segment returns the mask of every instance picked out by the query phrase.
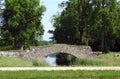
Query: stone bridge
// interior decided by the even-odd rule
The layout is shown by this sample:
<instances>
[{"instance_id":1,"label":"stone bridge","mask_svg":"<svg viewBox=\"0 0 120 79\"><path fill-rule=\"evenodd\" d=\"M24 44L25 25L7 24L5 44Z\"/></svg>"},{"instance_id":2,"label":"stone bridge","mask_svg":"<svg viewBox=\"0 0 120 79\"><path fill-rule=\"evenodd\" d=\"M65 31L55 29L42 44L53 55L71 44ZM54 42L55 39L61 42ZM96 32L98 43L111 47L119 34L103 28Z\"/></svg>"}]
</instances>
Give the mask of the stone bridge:
<instances>
[{"instance_id":1,"label":"stone bridge","mask_svg":"<svg viewBox=\"0 0 120 79\"><path fill-rule=\"evenodd\" d=\"M92 50L90 46L82 46L74 45L60 44L54 44L52 45L43 46L37 47L32 47L28 50L16 52L9 52L11 51L7 52L0 52L0 56L5 56L18 57L31 61L36 60L43 61L46 56L51 54L60 53L58 52L72 54L73 55L77 57L77 58L84 57L91 57L95 56L95 52L92 52ZM100 51L99 54L101 53Z\"/></svg>"}]
</instances>

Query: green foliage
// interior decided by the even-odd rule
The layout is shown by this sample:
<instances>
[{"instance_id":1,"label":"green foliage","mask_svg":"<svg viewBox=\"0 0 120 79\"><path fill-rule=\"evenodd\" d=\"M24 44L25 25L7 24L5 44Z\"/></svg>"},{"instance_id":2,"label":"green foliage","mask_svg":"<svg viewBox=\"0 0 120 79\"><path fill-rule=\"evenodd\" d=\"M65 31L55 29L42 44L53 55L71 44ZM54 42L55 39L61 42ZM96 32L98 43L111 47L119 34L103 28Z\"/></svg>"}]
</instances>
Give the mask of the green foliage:
<instances>
[{"instance_id":1,"label":"green foliage","mask_svg":"<svg viewBox=\"0 0 120 79\"><path fill-rule=\"evenodd\" d=\"M38 46L41 46L54 44L56 43L53 41L45 41L43 40L38 42Z\"/></svg>"},{"instance_id":2,"label":"green foliage","mask_svg":"<svg viewBox=\"0 0 120 79\"><path fill-rule=\"evenodd\" d=\"M51 33L55 34L54 35L54 39L55 39L57 43L61 43L76 44L85 44L89 45L95 50L100 50L104 52L108 52L111 50L115 50L120 51L119 48L118 50L120 44L119 44L118 40L120 39L120 4L116 1L118 0L69 0L69 1L61 3L61 7L65 9L59 14L54 16L53 19L53 26L55 27L55 31Z\"/></svg>"},{"instance_id":3,"label":"green foliage","mask_svg":"<svg viewBox=\"0 0 120 79\"><path fill-rule=\"evenodd\" d=\"M45 62L41 62L37 60L35 60L32 62L34 67L35 65L36 67L39 66L47 66L49 65Z\"/></svg>"},{"instance_id":4,"label":"green foliage","mask_svg":"<svg viewBox=\"0 0 120 79\"><path fill-rule=\"evenodd\" d=\"M7 51L15 48L12 46L0 46L0 51Z\"/></svg>"},{"instance_id":5,"label":"green foliage","mask_svg":"<svg viewBox=\"0 0 120 79\"><path fill-rule=\"evenodd\" d=\"M57 42L58 43L63 43L74 44L78 44L79 43L78 39L79 41L79 31L77 25L78 25L77 20L79 20L75 17L77 17L77 13L75 9L74 8L75 4L73 3L72 3L73 2L75 2L73 1L72 0L71 4L69 1L68 7L59 15L58 16L54 16L53 22L54 28L55 26L55 31L53 32L54 34L54 38Z\"/></svg>"},{"instance_id":6,"label":"green foliage","mask_svg":"<svg viewBox=\"0 0 120 79\"><path fill-rule=\"evenodd\" d=\"M83 41L82 39L84 45L88 45L88 39L85 37L83 37Z\"/></svg>"},{"instance_id":7,"label":"green foliage","mask_svg":"<svg viewBox=\"0 0 120 79\"><path fill-rule=\"evenodd\" d=\"M120 77L120 71L109 70L105 71L107 70L103 70L97 71L99 70L91 71L86 71L82 70L81 72L81 70L75 71L70 70L66 70L64 71L0 71L0 79L119 79Z\"/></svg>"},{"instance_id":8,"label":"green foliage","mask_svg":"<svg viewBox=\"0 0 120 79\"><path fill-rule=\"evenodd\" d=\"M117 5L117 1L116 0L112 0L112 1L107 0L103 1L105 0L100 0L98 1L94 0L93 2L93 6L96 5L96 7L94 7L93 12L91 17L92 19L91 24L89 28L89 33L92 38L94 41L90 41L94 43L96 41L100 42L99 43L98 45L99 47L98 49L103 51L104 52L108 52L114 44L115 38L116 38L115 34L115 30L114 29L116 28L116 24L119 24L117 23L116 23L118 16L116 18L116 16L118 13L117 9L115 8L117 8L116 3Z\"/></svg>"},{"instance_id":9,"label":"green foliage","mask_svg":"<svg viewBox=\"0 0 120 79\"><path fill-rule=\"evenodd\" d=\"M15 49L21 49L22 47L26 48L32 45L37 45L38 40L35 38L43 34L43 29L42 25L40 21L41 21L43 12L45 11L45 7L41 5L40 4L40 0L23 0L25 1L19 0L5 0L5 5L6 9L5 9L3 14L4 20L4 24L2 28L2 40L3 38L7 46L8 45L13 45Z\"/></svg>"},{"instance_id":10,"label":"green foliage","mask_svg":"<svg viewBox=\"0 0 120 79\"><path fill-rule=\"evenodd\" d=\"M39 62L36 60L33 61L33 66L39 66Z\"/></svg>"}]
</instances>

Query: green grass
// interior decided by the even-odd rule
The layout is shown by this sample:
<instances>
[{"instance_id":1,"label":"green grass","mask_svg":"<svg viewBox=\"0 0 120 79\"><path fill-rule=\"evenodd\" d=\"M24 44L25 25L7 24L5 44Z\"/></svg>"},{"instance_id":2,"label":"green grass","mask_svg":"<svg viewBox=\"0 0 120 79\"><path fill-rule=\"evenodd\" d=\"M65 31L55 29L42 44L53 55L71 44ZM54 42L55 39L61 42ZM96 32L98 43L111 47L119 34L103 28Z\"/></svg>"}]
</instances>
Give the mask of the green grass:
<instances>
[{"instance_id":1,"label":"green grass","mask_svg":"<svg viewBox=\"0 0 120 79\"><path fill-rule=\"evenodd\" d=\"M24 60L19 58L13 57L0 57L0 67L32 67L36 66L34 67L39 66L47 66L49 65L45 62L40 62L36 60L32 62Z\"/></svg>"},{"instance_id":2,"label":"green grass","mask_svg":"<svg viewBox=\"0 0 120 79\"><path fill-rule=\"evenodd\" d=\"M98 60L90 59L82 58L78 58L80 59L77 59L73 65L74 66L102 66L106 65L106 63Z\"/></svg>"},{"instance_id":3,"label":"green grass","mask_svg":"<svg viewBox=\"0 0 120 79\"><path fill-rule=\"evenodd\" d=\"M43 66L41 67L49 66L48 63L43 61L44 62L40 62L36 60L35 60L31 63L33 63L33 66L37 67L38 66Z\"/></svg>"},{"instance_id":4,"label":"green grass","mask_svg":"<svg viewBox=\"0 0 120 79\"><path fill-rule=\"evenodd\" d=\"M78 58L74 64L75 65L79 66L77 65L81 66L79 65L84 66L120 66L120 56L118 56L118 57L114 55L117 53L110 52L112 53L104 54L100 55L93 58ZM119 54L120 54L120 53L119 52Z\"/></svg>"},{"instance_id":5,"label":"green grass","mask_svg":"<svg viewBox=\"0 0 120 79\"><path fill-rule=\"evenodd\" d=\"M114 53L116 52L113 53L112 51L111 53L99 55L99 56L94 58L94 59L105 63L105 65L110 66L120 66L120 56L115 56L115 54L120 54L120 53Z\"/></svg>"},{"instance_id":6,"label":"green grass","mask_svg":"<svg viewBox=\"0 0 120 79\"><path fill-rule=\"evenodd\" d=\"M120 71L75 71L70 70L66 71L0 71L0 79L120 79Z\"/></svg>"},{"instance_id":7,"label":"green grass","mask_svg":"<svg viewBox=\"0 0 120 79\"><path fill-rule=\"evenodd\" d=\"M19 58L13 57L0 57L0 67L23 67L24 65L24 67L28 66L32 66L32 62L29 62L25 60Z\"/></svg>"}]
</instances>

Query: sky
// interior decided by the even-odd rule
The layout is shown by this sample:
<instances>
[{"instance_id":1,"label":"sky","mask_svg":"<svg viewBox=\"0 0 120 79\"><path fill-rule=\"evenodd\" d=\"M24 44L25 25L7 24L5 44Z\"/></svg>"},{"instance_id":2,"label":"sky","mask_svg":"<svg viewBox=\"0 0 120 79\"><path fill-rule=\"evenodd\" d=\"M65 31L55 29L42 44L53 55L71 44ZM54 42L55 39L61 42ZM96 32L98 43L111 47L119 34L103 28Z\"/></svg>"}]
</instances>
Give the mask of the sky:
<instances>
[{"instance_id":1,"label":"sky","mask_svg":"<svg viewBox=\"0 0 120 79\"><path fill-rule=\"evenodd\" d=\"M52 17L54 14L58 14L56 13L62 9L58 8L58 4L64 1L69 1L67 0L41 0L41 4L46 6L46 13L45 11L42 19L42 23L44 27L45 33L44 31L43 40L49 41L51 39L49 39L52 35L53 34L49 34L48 31L49 30L53 30L54 29L51 22Z\"/></svg>"}]
</instances>

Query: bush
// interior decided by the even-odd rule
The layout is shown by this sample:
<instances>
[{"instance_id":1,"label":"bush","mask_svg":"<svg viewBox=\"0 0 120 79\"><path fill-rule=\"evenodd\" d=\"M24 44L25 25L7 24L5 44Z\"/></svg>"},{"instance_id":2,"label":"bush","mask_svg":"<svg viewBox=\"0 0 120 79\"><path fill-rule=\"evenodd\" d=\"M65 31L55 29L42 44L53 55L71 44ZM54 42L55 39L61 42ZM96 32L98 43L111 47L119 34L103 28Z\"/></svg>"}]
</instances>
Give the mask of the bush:
<instances>
[{"instance_id":1,"label":"bush","mask_svg":"<svg viewBox=\"0 0 120 79\"><path fill-rule=\"evenodd\" d=\"M0 51L4 51L13 50L15 48L12 46L0 46Z\"/></svg>"},{"instance_id":2,"label":"bush","mask_svg":"<svg viewBox=\"0 0 120 79\"><path fill-rule=\"evenodd\" d=\"M33 61L33 66L39 66L41 64L36 60Z\"/></svg>"},{"instance_id":3,"label":"bush","mask_svg":"<svg viewBox=\"0 0 120 79\"><path fill-rule=\"evenodd\" d=\"M34 60L33 62L33 66L48 66L48 64L44 62L39 62L38 60Z\"/></svg>"}]
</instances>

